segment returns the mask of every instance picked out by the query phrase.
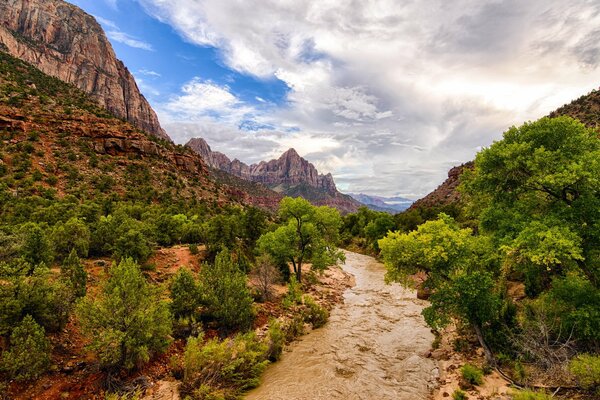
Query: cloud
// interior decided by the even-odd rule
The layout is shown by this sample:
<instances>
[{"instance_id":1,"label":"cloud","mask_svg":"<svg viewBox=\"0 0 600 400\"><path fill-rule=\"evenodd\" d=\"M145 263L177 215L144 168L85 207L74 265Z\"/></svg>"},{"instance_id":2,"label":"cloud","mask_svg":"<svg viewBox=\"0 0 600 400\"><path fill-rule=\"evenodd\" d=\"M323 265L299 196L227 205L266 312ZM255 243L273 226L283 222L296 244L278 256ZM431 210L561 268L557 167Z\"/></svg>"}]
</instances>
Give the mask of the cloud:
<instances>
[{"instance_id":1,"label":"cloud","mask_svg":"<svg viewBox=\"0 0 600 400\"><path fill-rule=\"evenodd\" d=\"M104 0L105 3L111 8L115 10L118 8L118 0Z\"/></svg>"},{"instance_id":2,"label":"cloud","mask_svg":"<svg viewBox=\"0 0 600 400\"><path fill-rule=\"evenodd\" d=\"M205 136L213 147L248 162L269 157L287 145L302 146L302 152L324 172L332 172L339 186L350 191L387 195L399 193L426 194L443 181L450 166L472 159L477 150L497 139L508 126L541 117L557 107L597 87L600 80L600 4L596 2L567 2L556 0L498 0L491 2L429 0L425 2L386 0L340 2L299 0L292 2L254 1L138 0L150 14L173 27L189 43L218 48L223 63L232 70L261 79L280 79L291 89L279 107L259 100L252 104L241 101L229 87L198 79L188 82L177 96L160 105L160 117L168 121L167 130L178 141L196 133Z\"/></svg>"},{"instance_id":3,"label":"cloud","mask_svg":"<svg viewBox=\"0 0 600 400\"><path fill-rule=\"evenodd\" d=\"M148 43L138 39L124 32L116 30L110 30L106 32L108 38L120 43L124 44L130 47L150 51L154 51L152 45Z\"/></svg>"},{"instance_id":4,"label":"cloud","mask_svg":"<svg viewBox=\"0 0 600 400\"><path fill-rule=\"evenodd\" d=\"M142 75L151 77L152 78L157 78L163 76L159 73L151 70L144 69L140 69L139 71L138 69L138 73Z\"/></svg>"}]
</instances>

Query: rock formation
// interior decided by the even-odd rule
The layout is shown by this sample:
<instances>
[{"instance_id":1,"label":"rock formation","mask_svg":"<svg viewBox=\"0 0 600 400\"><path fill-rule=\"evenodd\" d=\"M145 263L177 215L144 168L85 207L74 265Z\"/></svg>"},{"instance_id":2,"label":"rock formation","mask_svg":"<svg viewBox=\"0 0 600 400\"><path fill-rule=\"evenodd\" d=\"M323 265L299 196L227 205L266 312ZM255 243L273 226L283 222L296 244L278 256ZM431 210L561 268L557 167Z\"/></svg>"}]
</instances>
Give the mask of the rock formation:
<instances>
[{"instance_id":1,"label":"rock formation","mask_svg":"<svg viewBox=\"0 0 600 400\"><path fill-rule=\"evenodd\" d=\"M319 174L314 165L303 158L293 149L289 149L277 159L269 161L262 161L257 164L248 165L236 159L232 161L222 153L213 151L203 138L193 138L186 145L200 155L208 165L215 169L221 170L248 181L260 183L284 195L297 196L303 197L317 205L328 205L339 209L344 212L354 212L361 204L349 196L340 193L337 189L331 174Z\"/></svg>"},{"instance_id":2,"label":"rock formation","mask_svg":"<svg viewBox=\"0 0 600 400\"><path fill-rule=\"evenodd\" d=\"M31 64L45 73L58 78L65 82L71 83L91 95L93 99L116 116L125 119L137 127L151 134L164 139L171 140L161 127L154 111L139 90L133 76L115 54L101 27L94 18L75 6L60 0L2 0L0 4L0 49Z\"/></svg>"}]
</instances>

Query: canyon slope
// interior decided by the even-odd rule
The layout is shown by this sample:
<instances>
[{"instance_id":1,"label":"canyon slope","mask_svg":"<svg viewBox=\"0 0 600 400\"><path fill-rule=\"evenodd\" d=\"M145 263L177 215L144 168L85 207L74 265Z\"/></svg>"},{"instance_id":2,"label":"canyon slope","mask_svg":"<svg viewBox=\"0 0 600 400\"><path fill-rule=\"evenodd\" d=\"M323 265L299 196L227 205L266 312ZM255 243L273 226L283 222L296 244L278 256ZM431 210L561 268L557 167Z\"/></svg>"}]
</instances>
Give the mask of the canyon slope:
<instances>
[{"instance_id":1,"label":"canyon slope","mask_svg":"<svg viewBox=\"0 0 600 400\"><path fill-rule=\"evenodd\" d=\"M225 154L213 151L203 138L193 138L185 145L202 157L209 166L213 168L251 182L259 183L285 196L302 197L317 205L326 205L334 207L343 212L355 212L361 204L350 196L340 193L337 189L331 174L320 174L312 164L303 158L293 149L289 149L277 159L261 162L257 164L248 165L236 159L230 160Z\"/></svg>"},{"instance_id":2,"label":"canyon slope","mask_svg":"<svg viewBox=\"0 0 600 400\"><path fill-rule=\"evenodd\" d=\"M60 0L2 0L0 4L0 49L33 65L44 73L74 85L88 94L100 105L116 116L128 121L136 127L156 137L170 141L169 137L161 127L156 114L139 90L134 78L122 62L118 60L110 43L95 18L75 6Z\"/></svg>"},{"instance_id":3,"label":"canyon slope","mask_svg":"<svg viewBox=\"0 0 600 400\"><path fill-rule=\"evenodd\" d=\"M184 146L178 146L150 135L129 123L115 117L102 108L85 93L73 86L45 74L28 64L0 51L0 145L3 149L0 159L0 188L1 193L17 196L32 195L51 198L71 195L77 197L92 198L104 193L131 199L159 202L171 199L189 199L213 208L229 204L250 205L275 210L281 197L277 194L259 185L255 188L226 184L217 180L199 155Z\"/></svg>"},{"instance_id":4,"label":"canyon slope","mask_svg":"<svg viewBox=\"0 0 600 400\"><path fill-rule=\"evenodd\" d=\"M587 94L582 96L550 113L548 117L569 116L577 119L590 128L598 130L600 135L600 90L595 90ZM448 174L448 178L431 193L413 203L410 209L443 206L456 203L460 200L460 194L457 189L460 182L460 176L465 169L472 169L475 164L471 161L451 169Z\"/></svg>"}]
</instances>

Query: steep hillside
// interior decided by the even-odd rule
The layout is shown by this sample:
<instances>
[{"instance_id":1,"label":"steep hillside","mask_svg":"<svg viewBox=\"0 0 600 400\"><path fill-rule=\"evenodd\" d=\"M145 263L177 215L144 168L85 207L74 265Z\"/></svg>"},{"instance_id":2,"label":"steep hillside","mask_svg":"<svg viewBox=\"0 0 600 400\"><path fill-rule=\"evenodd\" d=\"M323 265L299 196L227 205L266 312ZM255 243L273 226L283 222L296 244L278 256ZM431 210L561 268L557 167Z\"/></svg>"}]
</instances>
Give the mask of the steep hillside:
<instances>
[{"instance_id":1,"label":"steep hillside","mask_svg":"<svg viewBox=\"0 0 600 400\"><path fill-rule=\"evenodd\" d=\"M563 106L549 114L550 117L565 116L570 116L577 119L590 128L600 129L600 90L595 90L590 93L579 98ZM457 190L460 175L465 168L473 168L473 162L472 161L453 168L449 171L447 179L440 186L423 198L415 202L409 209L413 209L423 207L442 206L454 203L460 199L460 195Z\"/></svg>"},{"instance_id":2,"label":"steep hillside","mask_svg":"<svg viewBox=\"0 0 600 400\"><path fill-rule=\"evenodd\" d=\"M216 206L234 203L273 207L272 195L266 198L250 195L241 189L217 183L210 175L208 167L197 154L182 146L177 146L149 135L128 123L114 117L101 108L84 93L73 86L46 75L29 65L5 53L0 51L0 137L2 148L0 155L0 187L4 193L12 196L37 195L44 197L71 195L80 198L89 198L98 194L109 194L137 200L156 201L163 199L192 199Z\"/></svg>"},{"instance_id":3,"label":"steep hillside","mask_svg":"<svg viewBox=\"0 0 600 400\"><path fill-rule=\"evenodd\" d=\"M12 55L33 65L45 73L66 82L71 83L92 96L95 101L115 115L128 121L138 128L162 139L171 140L161 127L155 113L139 90L133 76L115 54L101 27L94 18L75 6L60 0L2 0L0 4L0 48Z\"/></svg>"},{"instance_id":4,"label":"steep hillside","mask_svg":"<svg viewBox=\"0 0 600 400\"><path fill-rule=\"evenodd\" d=\"M326 205L335 207L344 212L355 212L361 204L347 195L340 193L336 187L331 174L324 175L319 173L314 165L298 155L294 149L289 149L279 159L268 161L263 161L257 164L248 165L236 159L232 161L222 153L213 151L203 138L193 138L185 145L200 155L209 166L251 182L259 183L283 195L295 197L303 197L317 205Z\"/></svg>"}]
</instances>

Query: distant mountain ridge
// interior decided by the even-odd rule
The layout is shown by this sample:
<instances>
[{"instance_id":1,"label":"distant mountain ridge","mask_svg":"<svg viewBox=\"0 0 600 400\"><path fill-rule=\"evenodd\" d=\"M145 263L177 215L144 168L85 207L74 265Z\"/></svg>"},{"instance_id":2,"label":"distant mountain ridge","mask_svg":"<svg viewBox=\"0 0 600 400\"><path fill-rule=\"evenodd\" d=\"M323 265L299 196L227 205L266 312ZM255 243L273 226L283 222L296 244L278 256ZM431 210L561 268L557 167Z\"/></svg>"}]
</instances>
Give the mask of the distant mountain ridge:
<instances>
[{"instance_id":1,"label":"distant mountain ridge","mask_svg":"<svg viewBox=\"0 0 600 400\"><path fill-rule=\"evenodd\" d=\"M409 199L397 196L393 197L373 196L361 193L359 194L349 193L347 194L356 200L365 205L370 209L377 211L387 212L393 214L404 211L409 208L414 201Z\"/></svg>"},{"instance_id":2,"label":"distant mountain ridge","mask_svg":"<svg viewBox=\"0 0 600 400\"><path fill-rule=\"evenodd\" d=\"M334 207L344 212L355 212L361 204L350 196L340 193L337 189L331 174L319 174L314 165L303 158L293 149L289 149L277 159L261 162L256 164L248 165L236 159L231 160L225 154L213 151L205 140L201 138L193 138L185 145L200 155L210 167L252 182L260 183L273 190L284 195L295 197L303 197L317 205L326 205Z\"/></svg>"},{"instance_id":3,"label":"distant mountain ridge","mask_svg":"<svg viewBox=\"0 0 600 400\"><path fill-rule=\"evenodd\" d=\"M160 125L157 115L140 92L133 76L121 61L117 59L113 49L103 30L94 17L86 13L78 7L61 0L1 0L0 5L0 48L11 55L31 64L46 74L72 84L90 95L96 102L116 116L126 120L138 128L157 137L170 141L169 137Z\"/></svg>"}]
</instances>

